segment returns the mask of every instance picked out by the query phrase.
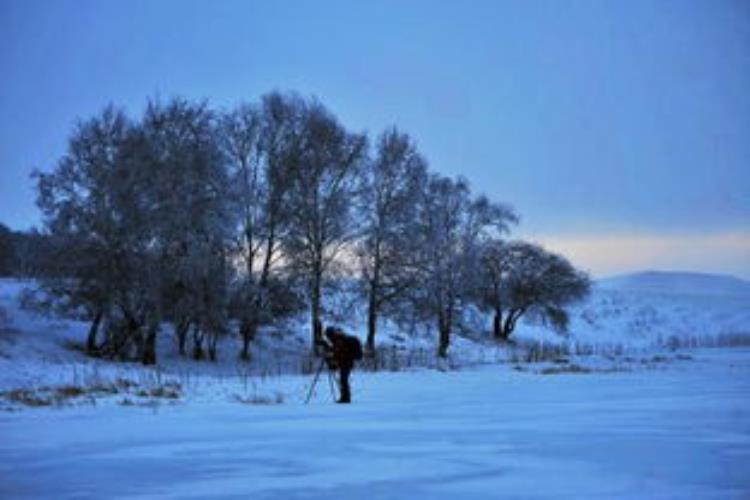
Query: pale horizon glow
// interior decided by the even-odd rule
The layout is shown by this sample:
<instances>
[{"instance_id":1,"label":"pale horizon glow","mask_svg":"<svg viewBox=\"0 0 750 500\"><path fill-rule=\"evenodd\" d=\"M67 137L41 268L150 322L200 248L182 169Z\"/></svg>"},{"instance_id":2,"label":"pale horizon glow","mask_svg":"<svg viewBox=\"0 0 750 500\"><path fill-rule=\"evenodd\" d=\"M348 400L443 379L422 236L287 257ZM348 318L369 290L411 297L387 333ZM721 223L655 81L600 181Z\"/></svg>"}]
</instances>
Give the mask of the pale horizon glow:
<instances>
[{"instance_id":1,"label":"pale horizon glow","mask_svg":"<svg viewBox=\"0 0 750 500\"><path fill-rule=\"evenodd\" d=\"M601 278L647 270L681 271L723 274L731 275L750 280L750 233L736 232L705 235L603 234L562 235L542 234L530 235L525 238L544 246L547 249L566 256L573 264L591 273L594 278ZM707 258L711 264L707 265Z\"/></svg>"}]
</instances>

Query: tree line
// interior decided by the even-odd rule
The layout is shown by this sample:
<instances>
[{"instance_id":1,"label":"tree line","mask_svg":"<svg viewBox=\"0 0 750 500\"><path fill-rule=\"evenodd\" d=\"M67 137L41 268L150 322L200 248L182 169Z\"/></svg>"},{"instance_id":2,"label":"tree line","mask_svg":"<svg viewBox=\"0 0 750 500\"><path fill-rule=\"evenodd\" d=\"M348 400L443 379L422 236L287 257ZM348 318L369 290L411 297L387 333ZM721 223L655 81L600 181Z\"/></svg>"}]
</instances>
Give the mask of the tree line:
<instances>
[{"instance_id":1,"label":"tree line","mask_svg":"<svg viewBox=\"0 0 750 500\"><path fill-rule=\"evenodd\" d=\"M39 261L38 252L43 246L45 236L37 230L17 231L13 230L0 221L0 277L24 277L33 276L38 273L37 265Z\"/></svg>"},{"instance_id":2,"label":"tree line","mask_svg":"<svg viewBox=\"0 0 750 500\"><path fill-rule=\"evenodd\" d=\"M449 178L432 171L410 136L392 126L370 142L366 134L349 131L322 103L314 99L275 92L225 111L181 98L151 101L137 120L113 106L76 125L66 152L50 172L34 172L43 224L33 269L44 298L57 307L77 312L91 321L85 348L92 354L117 359L138 359L147 364L156 363L156 343L164 321L172 322L180 354L216 360L218 340L231 333L241 337L240 357L250 359L250 347L261 327L308 310L312 345L319 341L329 287L345 278L353 281L367 308L367 352L374 352L378 325L382 318L433 325L437 332L438 355L446 357L455 328L467 306L493 315L493 336L507 341L521 315L533 315L561 330L567 325L566 305L587 295L590 279L562 257L531 243L503 239L519 218L510 206L473 193L465 180Z\"/></svg>"}]
</instances>

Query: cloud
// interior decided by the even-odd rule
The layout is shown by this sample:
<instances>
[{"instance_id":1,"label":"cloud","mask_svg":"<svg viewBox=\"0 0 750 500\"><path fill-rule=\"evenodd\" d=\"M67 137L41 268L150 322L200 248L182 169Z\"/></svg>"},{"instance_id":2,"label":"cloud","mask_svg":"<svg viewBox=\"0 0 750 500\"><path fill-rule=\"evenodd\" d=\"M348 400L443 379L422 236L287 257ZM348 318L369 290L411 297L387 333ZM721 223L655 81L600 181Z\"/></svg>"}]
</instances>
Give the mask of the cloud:
<instances>
[{"instance_id":1,"label":"cloud","mask_svg":"<svg viewBox=\"0 0 750 500\"><path fill-rule=\"evenodd\" d=\"M577 266L590 272L597 277L649 269L678 270L730 274L750 279L750 233L742 232L733 232L720 234L698 235L618 234L611 235L593 234L570 235L538 234L524 237L542 245L549 250L565 255Z\"/></svg>"}]
</instances>

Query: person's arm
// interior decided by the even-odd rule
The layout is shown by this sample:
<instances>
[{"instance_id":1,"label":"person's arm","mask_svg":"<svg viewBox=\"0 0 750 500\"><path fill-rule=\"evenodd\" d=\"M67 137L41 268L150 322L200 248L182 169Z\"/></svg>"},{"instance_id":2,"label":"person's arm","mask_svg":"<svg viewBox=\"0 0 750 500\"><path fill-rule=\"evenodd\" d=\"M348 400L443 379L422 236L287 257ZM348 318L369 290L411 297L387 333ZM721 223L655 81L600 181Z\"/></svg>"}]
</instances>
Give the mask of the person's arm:
<instances>
[{"instance_id":1,"label":"person's arm","mask_svg":"<svg viewBox=\"0 0 750 500\"><path fill-rule=\"evenodd\" d=\"M335 356L335 347L324 338L320 338L316 343L318 347L319 352L325 361L329 369L336 369L337 367Z\"/></svg>"}]
</instances>

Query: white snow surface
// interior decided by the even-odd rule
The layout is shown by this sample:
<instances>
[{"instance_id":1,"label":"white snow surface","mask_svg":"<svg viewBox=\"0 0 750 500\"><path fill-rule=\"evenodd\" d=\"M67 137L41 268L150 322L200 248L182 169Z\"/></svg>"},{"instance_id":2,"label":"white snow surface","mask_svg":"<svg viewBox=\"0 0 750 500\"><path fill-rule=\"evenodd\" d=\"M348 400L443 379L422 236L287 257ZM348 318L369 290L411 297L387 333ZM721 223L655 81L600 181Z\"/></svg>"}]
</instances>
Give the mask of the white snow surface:
<instances>
[{"instance_id":1,"label":"white snow surface","mask_svg":"<svg viewBox=\"0 0 750 500\"><path fill-rule=\"evenodd\" d=\"M632 372L551 376L514 372L498 365L457 372L424 371L412 373L357 374L354 379L355 405L334 405L322 396L306 407L300 400L309 380L299 377L280 377L273 382L281 391L298 396L278 406L239 405L228 402L195 402L149 409L111 406L11 413L0 415L0 498L582 498L749 498L750 484L750 350L738 349L701 352L691 361L670 364L661 369Z\"/></svg>"},{"instance_id":2,"label":"white snow surface","mask_svg":"<svg viewBox=\"0 0 750 500\"><path fill-rule=\"evenodd\" d=\"M486 340L455 339L451 360L430 369L401 366L397 372L354 372L353 405L333 405L327 375L320 378L310 405L304 403L313 375L283 374L285 363L299 359L307 349L303 332L280 339L268 331L254 348L255 360L249 364L235 361L236 345L226 339L219 364L179 359L167 331L160 341L160 364L156 368L91 359L65 345L85 338L86 323L38 317L18 308L17 295L25 283L0 279L0 391L82 386L125 380L147 390L165 383L179 384L183 393L176 400L138 396L133 388L114 394L95 394L41 409L0 403L0 449L0 498L548 498L750 498L750 348L742 346L750 324L748 302L740 297L707 297L600 289L574 310L570 334L563 338L537 325L522 325L518 333L521 343L554 342L570 349L538 363L525 363L522 348L500 347ZM432 337L406 338L391 325L382 331L383 341L393 341L392 349L421 348L434 352ZM575 347L592 347L593 355L577 356ZM347 328L361 334L355 322Z\"/></svg>"}]
</instances>

